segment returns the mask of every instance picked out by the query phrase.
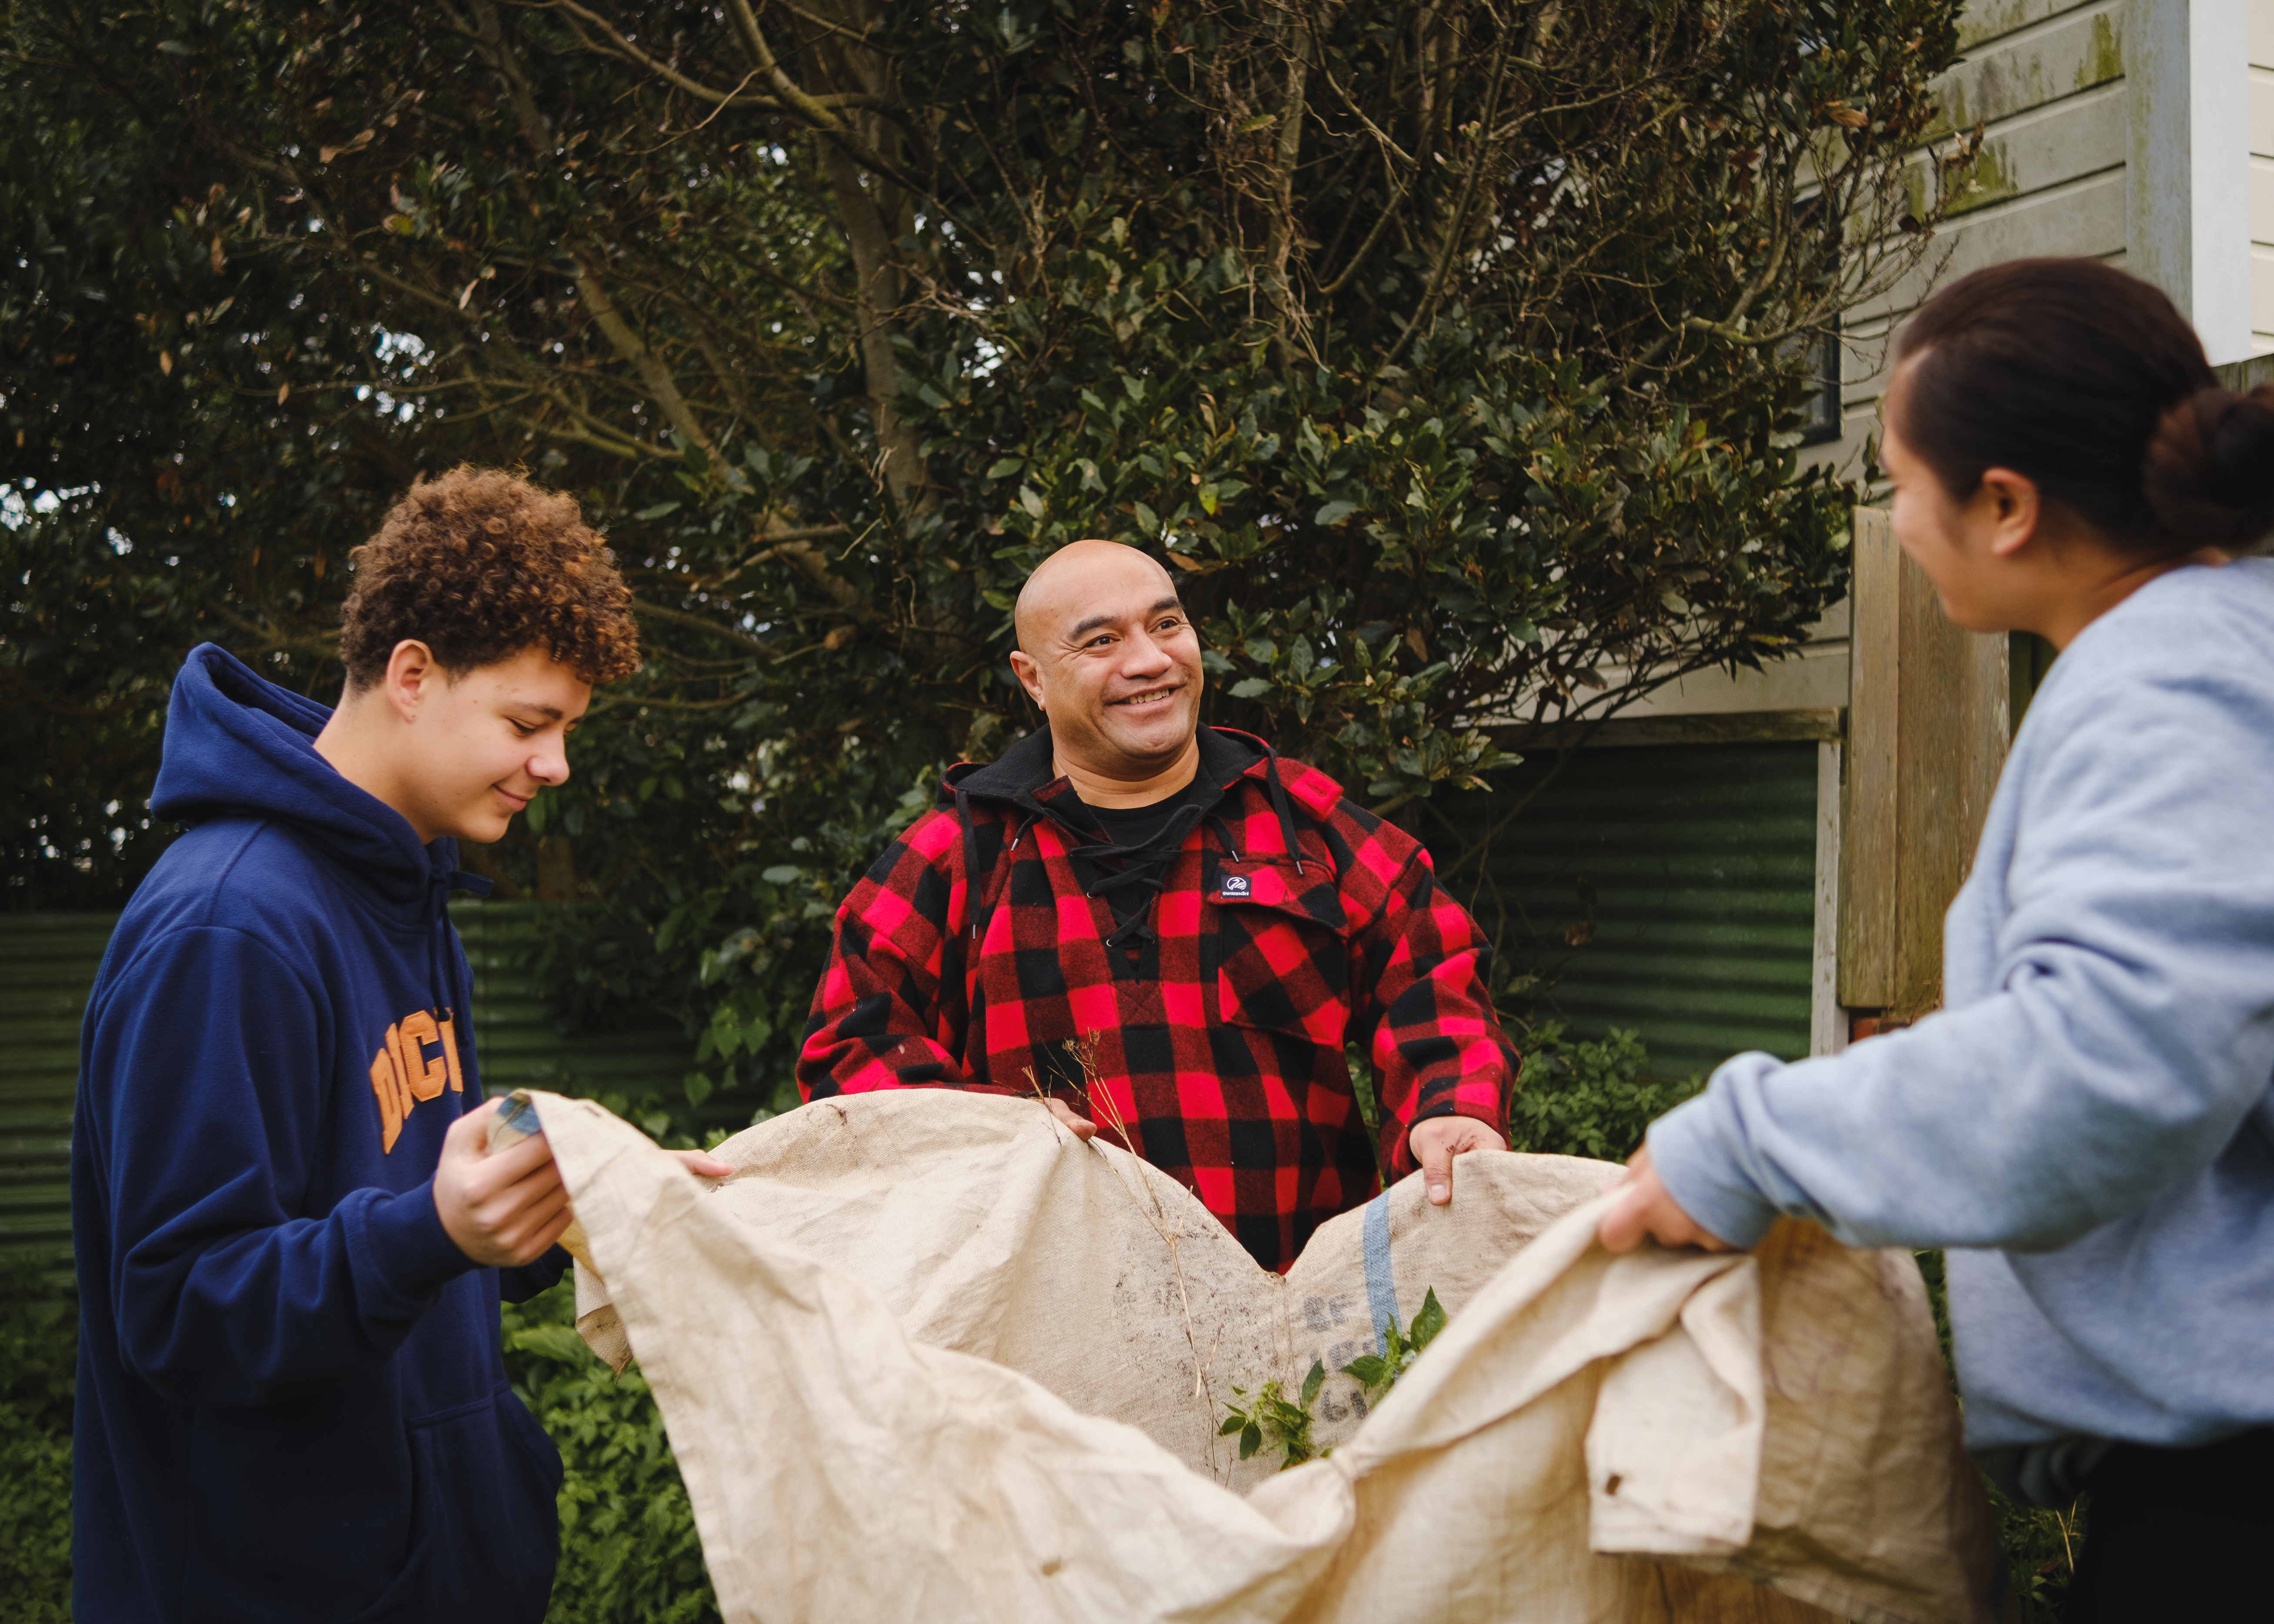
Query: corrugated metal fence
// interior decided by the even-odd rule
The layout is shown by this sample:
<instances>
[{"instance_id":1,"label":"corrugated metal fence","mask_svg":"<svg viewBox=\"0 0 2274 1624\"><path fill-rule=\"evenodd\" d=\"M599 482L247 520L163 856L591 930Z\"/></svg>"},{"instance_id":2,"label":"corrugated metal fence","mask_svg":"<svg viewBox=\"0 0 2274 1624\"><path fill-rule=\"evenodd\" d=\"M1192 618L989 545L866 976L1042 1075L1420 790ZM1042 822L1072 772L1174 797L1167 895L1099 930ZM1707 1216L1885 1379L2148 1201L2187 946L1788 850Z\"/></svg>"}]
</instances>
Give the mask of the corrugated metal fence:
<instances>
[{"instance_id":1,"label":"corrugated metal fence","mask_svg":"<svg viewBox=\"0 0 2274 1624\"><path fill-rule=\"evenodd\" d=\"M473 974L475 1048L485 1092L493 1094L523 1086L589 1096L678 1083L693 1064L693 1046L676 1024L658 1019L616 1030L570 1038L549 1015L536 970L536 941L558 907L545 904L459 901L451 911Z\"/></svg>"},{"instance_id":2,"label":"corrugated metal fence","mask_svg":"<svg viewBox=\"0 0 2274 1624\"><path fill-rule=\"evenodd\" d=\"M1590 1037L1613 1026L1638 1028L1656 1071L1676 1075L1711 1068L1737 1051L1758 1048L1793 1059L1810 1051L1818 747L1808 742L1596 748L1580 751L1495 840L1481 864L1456 867L1461 852L1486 835L1555 764L1548 751L1503 775L1492 793L1445 797L1418 824L1450 887L1469 902L1487 933L1547 980L1536 1012Z\"/></svg>"},{"instance_id":3,"label":"corrugated metal fence","mask_svg":"<svg viewBox=\"0 0 2274 1624\"><path fill-rule=\"evenodd\" d=\"M69 1244L69 1145L81 1016L117 915L90 914L0 914L0 1254L52 1255ZM546 905L460 903L452 911L475 976L475 1049L486 1093L528 1086L586 1094L677 1083L692 1064L692 1046L674 1024L659 1023L571 1038L548 1015L532 970L535 936L546 926Z\"/></svg>"},{"instance_id":4,"label":"corrugated metal fence","mask_svg":"<svg viewBox=\"0 0 2274 1624\"><path fill-rule=\"evenodd\" d=\"M1442 797L1416 820L1449 882L1507 952L1550 977L1535 1011L1592 1037L1614 1026L1638 1028L1660 1071L1708 1070L1732 1053L1756 1047L1793 1058L1808 1052L1815 878L1816 746L1806 742L1592 749L1579 753L1484 854L1481 867L1457 863L1553 765L1547 754L1504 775L1494 793ZM68 1244L68 1146L79 1019L115 916L90 914L0 914L0 1252L49 1252ZM692 1064L691 1045L671 1024L569 1038L547 1014L532 965L547 905L460 903L452 910L475 974L475 1040L483 1082L491 1092L527 1086L591 1095L678 1082ZM721 1125L747 1121L749 1101L712 1100Z\"/></svg>"},{"instance_id":5,"label":"corrugated metal fence","mask_svg":"<svg viewBox=\"0 0 2274 1624\"><path fill-rule=\"evenodd\" d=\"M108 914L0 914L0 1254L53 1254L69 1244L68 1156L81 1015L116 917Z\"/></svg>"}]
</instances>

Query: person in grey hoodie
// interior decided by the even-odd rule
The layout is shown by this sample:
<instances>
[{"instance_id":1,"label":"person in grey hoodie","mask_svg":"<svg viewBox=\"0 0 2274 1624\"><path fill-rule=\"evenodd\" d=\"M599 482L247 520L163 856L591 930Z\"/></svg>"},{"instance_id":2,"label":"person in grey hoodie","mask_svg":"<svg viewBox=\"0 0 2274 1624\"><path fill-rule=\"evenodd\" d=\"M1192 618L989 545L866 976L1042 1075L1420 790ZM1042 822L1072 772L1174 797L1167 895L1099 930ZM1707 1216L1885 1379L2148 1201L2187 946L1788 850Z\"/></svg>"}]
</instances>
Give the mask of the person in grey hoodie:
<instances>
[{"instance_id":1,"label":"person in grey hoodie","mask_svg":"<svg viewBox=\"0 0 2274 1624\"><path fill-rule=\"evenodd\" d=\"M1600 1231L1604 1243L1750 1247L1781 1213L1814 1220L1851 1245L1946 1246L1949 1305L1969 1448L2007 1490L2051 1506L2090 1492L2089 1535L2063 1620L2255 1618L2270 1611L2253 1553L2274 1516L2274 561L2235 556L2274 527L2274 387L2238 396L2219 387L2195 335L2160 292L2095 261L2044 259L2003 264L1959 280L1923 306L1900 334L1882 430L1897 541L1934 584L1946 614L1969 630L2037 632L2061 650L2014 740L1967 881L1946 916L1943 1010L1836 1056L1788 1064L1756 1052L1726 1062L1705 1093L1655 1122Z\"/></svg>"}]
</instances>

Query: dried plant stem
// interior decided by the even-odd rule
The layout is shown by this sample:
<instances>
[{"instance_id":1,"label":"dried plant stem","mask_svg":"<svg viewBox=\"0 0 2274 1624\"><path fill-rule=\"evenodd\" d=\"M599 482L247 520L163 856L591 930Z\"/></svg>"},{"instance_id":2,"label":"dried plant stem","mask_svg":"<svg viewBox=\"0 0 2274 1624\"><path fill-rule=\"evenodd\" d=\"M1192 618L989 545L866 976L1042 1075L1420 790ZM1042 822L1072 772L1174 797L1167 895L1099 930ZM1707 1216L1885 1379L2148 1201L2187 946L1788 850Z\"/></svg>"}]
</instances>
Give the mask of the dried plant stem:
<instances>
[{"instance_id":1,"label":"dried plant stem","mask_svg":"<svg viewBox=\"0 0 2274 1624\"><path fill-rule=\"evenodd\" d=\"M1066 1040L1062 1046L1074 1060L1082 1076L1082 1091L1095 1119L1102 1115L1122 1140L1125 1147L1133 1155L1137 1153L1126 1120L1109 1086L1105 1085L1095 1055L1103 1035L1093 1034L1084 1040ZM1104 1109L1100 1112L1101 1100Z\"/></svg>"},{"instance_id":2,"label":"dried plant stem","mask_svg":"<svg viewBox=\"0 0 2274 1624\"><path fill-rule=\"evenodd\" d=\"M1217 1348L1213 1344L1205 1357L1199 1350L1188 1287L1180 1260L1181 1216L1172 1227L1139 1156L1124 1116L1103 1080L1095 1056L1101 1035L1094 1034L1085 1040L1066 1040L1062 1047L1081 1069L1085 1096L1096 1114L1103 1101L1106 1120L1141 1165L1135 1175L1145 1191L1138 1207L1167 1248L1178 1295L1185 1332L1195 1366L1195 1397L1202 1405L1202 1421L1210 1465L1215 1467L1216 1442L1213 1418L1216 1407L1207 1377ZM1129 1177L1116 1169L1117 1176L1126 1189ZM1032 1070L1027 1071L1030 1086L1035 1082Z\"/></svg>"}]
</instances>

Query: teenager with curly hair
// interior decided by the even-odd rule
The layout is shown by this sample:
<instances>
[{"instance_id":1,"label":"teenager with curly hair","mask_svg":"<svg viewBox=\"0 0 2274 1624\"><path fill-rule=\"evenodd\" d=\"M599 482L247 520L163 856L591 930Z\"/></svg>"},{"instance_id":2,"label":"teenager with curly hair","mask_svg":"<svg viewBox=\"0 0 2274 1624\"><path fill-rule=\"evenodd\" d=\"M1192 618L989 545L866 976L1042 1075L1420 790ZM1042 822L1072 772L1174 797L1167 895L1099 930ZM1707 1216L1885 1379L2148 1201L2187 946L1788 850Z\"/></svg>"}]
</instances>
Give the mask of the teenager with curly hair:
<instances>
[{"instance_id":1,"label":"teenager with curly hair","mask_svg":"<svg viewBox=\"0 0 2274 1624\"><path fill-rule=\"evenodd\" d=\"M443 906L453 886L486 887L456 870L456 840L495 841L532 798L568 778L567 742L598 684L626 677L639 661L629 589L573 500L505 473L462 468L413 487L353 557L355 581L342 615L345 692L331 710L274 685L211 643L192 650L173 688L153 812L186 825L122 915L87 1006L73 1145L73 1231L83 1316L74 1447L74 1612L102 1620L538 1620L545 1613L557 1550L558 1455L504 1381L498 1304L525 1298L559 1278L568 1199L541 1137L486 1154L486 1116L471 1035L470 972Z\"/></svg>"}]
</instances>

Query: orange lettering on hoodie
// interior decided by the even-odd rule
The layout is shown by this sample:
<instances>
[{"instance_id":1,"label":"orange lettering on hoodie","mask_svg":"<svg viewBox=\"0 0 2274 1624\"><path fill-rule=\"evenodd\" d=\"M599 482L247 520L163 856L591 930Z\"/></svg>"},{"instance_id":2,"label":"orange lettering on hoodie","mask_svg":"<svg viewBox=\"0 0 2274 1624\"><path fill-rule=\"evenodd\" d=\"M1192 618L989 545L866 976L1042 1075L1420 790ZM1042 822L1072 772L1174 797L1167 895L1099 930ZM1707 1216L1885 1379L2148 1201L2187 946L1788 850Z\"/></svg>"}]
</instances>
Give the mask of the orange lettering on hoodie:
<instances>
[{"instance_id":1,"label":"orange lettering on hoodie","mask_svg":"<svg viewBox=\"0 0 2274 1624\"><path fill-rule=\"evenodd\" d=\"M440 1044L447 1064L449 1086L453 1092L463 1093L463 1086L460 1059L456 1045L453 1020L447 1011L440 1023Z\"/></svg>"},{"instance_id":2,"label":"orange lettering on hoodie","mask_svg":"<svg viewBox=\"0 0 2274 1624\"><path fill-rule=\"evenodd\" d=\"M401 1101L397 1093L393 1066L388 1052L383 1048L374 1057L370 1066L370 1079L380 1109L382 1129L382 1154L390 1153L400 1133L403 1116Z\"/></svg>"},{"instance_id":3,"label":"orange lettering on hoodie","mask_svg":"<svg viewBox=\"0 0 2274 1624\"><path fill-rule=\"evenodd\" d=\"M424 1047L427 1042L439 1042L440 1035L433 1015L422 1009L404 1017L398 1026L409 1092L418 1101L433 1100L443 1091L447 1074L446 1061L439 1055L431 1060L425 1058Z\"/></svg>"},{"instance_id":4,"label":"orange lettering on hoodie","mask_svg":"<svg viewBox=\"0 0 2274 1624\"><path fill-rule=\"evenodd\" d=\"M403 1124L419 1101L438 1098L446 1085L454 1092L463 1094L463 1082L453 1019L420 1009L389 1026L369 1068L370 1079L380 1107L383 1154L391 1153ZM435 1043L440 1052L429 1059L424 1047Z\"/></svg>"}]
</instances>

